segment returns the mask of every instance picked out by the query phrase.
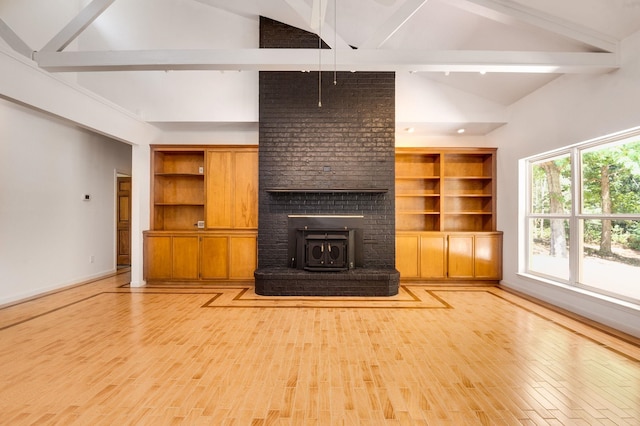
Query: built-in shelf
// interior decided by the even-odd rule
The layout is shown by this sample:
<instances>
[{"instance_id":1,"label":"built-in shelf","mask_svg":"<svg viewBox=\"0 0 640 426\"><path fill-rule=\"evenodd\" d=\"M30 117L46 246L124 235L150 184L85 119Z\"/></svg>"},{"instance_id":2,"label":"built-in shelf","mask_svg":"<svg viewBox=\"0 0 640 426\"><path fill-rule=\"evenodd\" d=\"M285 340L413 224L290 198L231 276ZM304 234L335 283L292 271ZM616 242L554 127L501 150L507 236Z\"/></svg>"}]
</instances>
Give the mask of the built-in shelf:
<instances>
[{"instance_id":1,"label":"built-in shelf","mask_svg":"<svg viewBox=\"0 0 640 426\"><path fill-rule=\"evenodd\" d=\"M331 188L327 189L307 188L270 188L266 189L266 193L384 193L388 192L388 188Z\"/></svg>"}]
</instances>

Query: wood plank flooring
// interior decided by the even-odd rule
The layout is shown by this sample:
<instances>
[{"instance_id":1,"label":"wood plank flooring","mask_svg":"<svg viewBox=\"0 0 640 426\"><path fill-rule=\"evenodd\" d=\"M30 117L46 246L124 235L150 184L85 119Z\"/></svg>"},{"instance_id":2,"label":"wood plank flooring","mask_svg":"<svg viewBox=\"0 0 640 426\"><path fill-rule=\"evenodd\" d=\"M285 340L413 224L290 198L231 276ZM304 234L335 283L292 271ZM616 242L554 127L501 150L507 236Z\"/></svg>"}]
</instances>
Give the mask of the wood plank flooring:
<instances>
[{"instance_id":1,"label":"wood plank flooring","mask_svg":"<svg viewBox=\"0 0 640 426\"><path fill-rule=\"evenodd\" d=\"M640 423L640 347L495 287L455 287L403 285L399 294L390 298L293 298L256 296L251 285L128 287L128 272L0 309L0 424L125 425L203 424L266 425L636 425Z\"/></svg>"}]
</instances>

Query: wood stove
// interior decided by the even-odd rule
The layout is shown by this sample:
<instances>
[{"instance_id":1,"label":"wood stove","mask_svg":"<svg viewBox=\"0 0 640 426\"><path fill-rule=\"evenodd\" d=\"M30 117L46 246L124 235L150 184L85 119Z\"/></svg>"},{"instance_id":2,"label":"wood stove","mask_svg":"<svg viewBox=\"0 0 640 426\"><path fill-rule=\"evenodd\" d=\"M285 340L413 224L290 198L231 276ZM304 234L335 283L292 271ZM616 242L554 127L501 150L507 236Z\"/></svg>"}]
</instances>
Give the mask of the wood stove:
<instances>
[{"instance_id":1,"label":"wood stove","mask_svg":"<svg viewBox=\"0 0 640 426\"><path fill-rule=\"evenodd\" d=\"M362 237L361 224L363 216L322 215L289 215L289 266L293 268L302 269L309 271L342 271L354 268L361 265Z\"/></svg>"},{"instance_id":2,"label":"wood stove","mask_svg":"<svg viewBox=\"0 0 640 426\"><path fill-rule=\"evenodd\" d=\"M349 239L353 240L353 231L325 230L327 231L313 231L304 230L300 232L300 239L296 244L303 246L304 252L304 264L303 269L310 271L328 271L332 270L337 271L349 269L354 267L353 261L350 261L349 248L353 245L349 243Z\"/></svg>"}]
</instances>

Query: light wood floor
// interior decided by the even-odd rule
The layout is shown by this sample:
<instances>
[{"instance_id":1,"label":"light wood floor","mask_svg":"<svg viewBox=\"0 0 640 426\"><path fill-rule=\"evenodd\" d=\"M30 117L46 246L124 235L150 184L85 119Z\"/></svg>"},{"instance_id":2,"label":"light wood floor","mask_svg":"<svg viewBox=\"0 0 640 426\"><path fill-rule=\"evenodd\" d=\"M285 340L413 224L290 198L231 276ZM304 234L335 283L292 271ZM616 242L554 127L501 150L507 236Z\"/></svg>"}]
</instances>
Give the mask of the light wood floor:
<instances>
[{"instance_id":1,"label":"light wood floor","mask_svg":"<svg viewBox=\"0 0 640 426\"><path fill-rule=\"evenodd\" d=\"M640 425L640 347L496 288L432 287L404 284L399 295L389 298L283 298L255 296L252 286L163 286L132 289L126 287L130 276L126 273L0 309L0 424L161 425L165 424L304 425L440 425L530 425Z\"/></svg>"}]
</instances>

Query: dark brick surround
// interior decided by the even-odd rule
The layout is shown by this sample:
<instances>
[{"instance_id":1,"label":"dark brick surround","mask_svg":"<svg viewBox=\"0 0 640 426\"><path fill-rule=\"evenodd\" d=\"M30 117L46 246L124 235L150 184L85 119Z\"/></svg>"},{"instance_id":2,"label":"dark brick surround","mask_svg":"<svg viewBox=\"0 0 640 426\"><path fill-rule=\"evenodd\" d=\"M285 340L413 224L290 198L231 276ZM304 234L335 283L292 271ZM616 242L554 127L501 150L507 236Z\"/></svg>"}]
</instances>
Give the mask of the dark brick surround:
<instances>
[{"instance_id":1,"label":"dark brick surround","mask_svg":"<svg viewBox=\"0 0 640 426\"><path fill-rule=\"evenodd\" d=\"M318 72L260 72L260 108L259 155L260 173L258 248L258 269L256 273L256 293L268 295L344 295L383 296L397 294L399 275L395 268L395 206L394 202L395 112L395 74L390 72L358 73L342 72L337 74L337 85L333 85L333 71L322 74L322 107L318 106L319 93ZM363 267L341 272L310 272L287 268L287 218L288 214L306 214L364 215L363 234L364 242ZM308 44L317 43L317 36L268 20L261 19L261 47L291 47L282 40L295 40L296 34ZM277 41L271 46L263 34L269 34ZM286 36L279 35L279 30L286 31Z\"/></svg>"}]
</instances>

